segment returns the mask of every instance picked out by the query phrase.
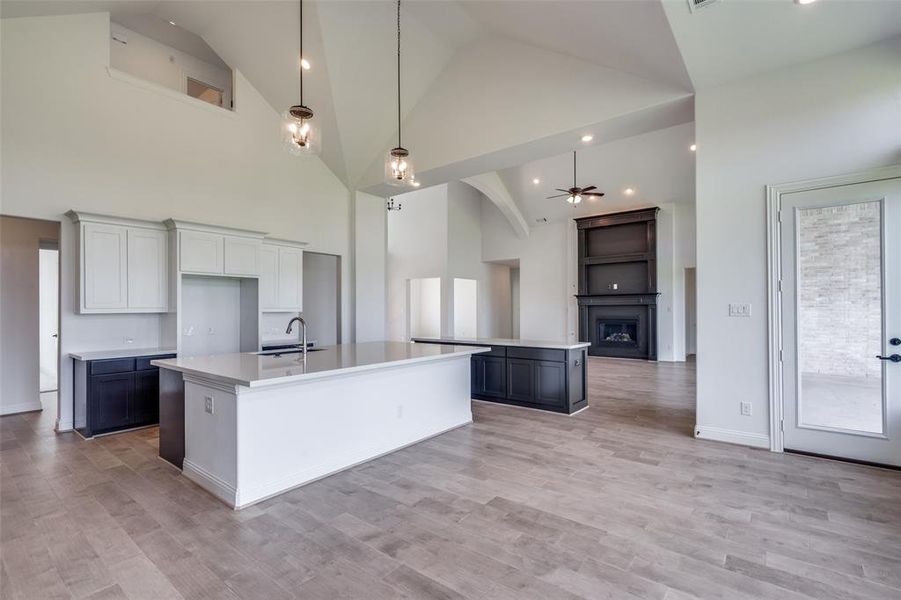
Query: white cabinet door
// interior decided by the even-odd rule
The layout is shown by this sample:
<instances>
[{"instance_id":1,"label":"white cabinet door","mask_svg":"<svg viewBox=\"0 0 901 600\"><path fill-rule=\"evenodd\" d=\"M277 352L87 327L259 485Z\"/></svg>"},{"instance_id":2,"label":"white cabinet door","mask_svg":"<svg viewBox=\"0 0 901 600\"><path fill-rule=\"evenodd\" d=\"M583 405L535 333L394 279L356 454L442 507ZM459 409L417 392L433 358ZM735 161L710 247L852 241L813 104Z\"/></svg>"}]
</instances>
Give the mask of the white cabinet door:
<instances>
[{"instance_id":1,"label":"white cabinet door","mask_svg":"<svg viewBox=\"0 0 901 600\"><path fill-rule=\"evenodd\" d=\"M278 302L279 308L294 311L302 311L303 268L303 250L285 247L278 247Z\"/></svg>"},{"instance_id":2,"label":"white cabinet door","mask_svg":"<svg viewBox=\"0 0 901 600\"><path fill-rule=\"evenodd\" d=\"M223 274L223 235L194 231L181 231L179 235L179 249L180 271L210 274Z\"/></svg>"},{"instance_id":3,"label":"white cabinet door","mask_svg":"<svg viewBox=\"0 0 901 600\"><path fill-rule=\"evenodd\" d=\"M259 252L261 244L260 240L240 237L225 236L224 241L225 256L224 265L224 273L228 275L259 276Z\"/></svg>"},{"instance_id":4,"label":"white cabinet door","mask_svg":"<svg viewBox=\"0 0 901 600\"><path fill-rule=\"evenodd\" d=\"M168 251L167 244L168 236L166 231L136 228L129 228L127 235L127 263L128 309L165 312L167 308L168 290Z\"/></svg>"},{"instance_id":5,"label":"white cabinet door","mask_svg":"<svg viewBox=\"0 0 901 600\"><path fill-rule=\"evenodd\" d=\"M264 244L260 250L260 269L259 278L260 302L262 310L278 309L278 247Z\"/></svg>"},{"instance_id":6,"label":"white cabinet door","mask_svg":"<svg viewBox=\"0 0 901 600\"><path fill-rule=\"evenodd\" d=\"M127 229L121 226L92 223L84 223L82 231L82 310L86 312L127 308Z\"/></svg>"}]
</instances>

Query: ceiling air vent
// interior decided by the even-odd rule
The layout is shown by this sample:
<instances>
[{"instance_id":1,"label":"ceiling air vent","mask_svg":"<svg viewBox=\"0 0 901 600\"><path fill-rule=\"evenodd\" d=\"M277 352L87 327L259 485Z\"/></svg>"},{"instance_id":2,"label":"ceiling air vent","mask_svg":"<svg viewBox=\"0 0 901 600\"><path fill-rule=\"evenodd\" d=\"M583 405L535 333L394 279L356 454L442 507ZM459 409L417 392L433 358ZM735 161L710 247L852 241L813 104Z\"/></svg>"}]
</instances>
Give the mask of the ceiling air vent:
<instances>
[{"instance_id":1,"label":"ceiling air vent","mask_svg":"<svg viewBox=\"0 0 901 600\"><path fill-rule=\"evenodd\" d=\"M720 0L687 0L691 13L699 9L704 8L715 3Z\"/></svg>"}]
</instances>

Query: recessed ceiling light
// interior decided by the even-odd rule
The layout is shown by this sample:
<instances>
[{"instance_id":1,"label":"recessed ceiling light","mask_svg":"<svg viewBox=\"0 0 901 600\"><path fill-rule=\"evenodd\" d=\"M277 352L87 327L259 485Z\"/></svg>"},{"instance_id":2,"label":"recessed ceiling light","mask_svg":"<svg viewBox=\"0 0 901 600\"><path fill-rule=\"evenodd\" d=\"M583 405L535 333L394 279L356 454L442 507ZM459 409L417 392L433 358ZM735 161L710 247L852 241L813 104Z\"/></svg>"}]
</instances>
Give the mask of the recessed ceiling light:
<instances>
[{"instance_id":1,"label":"recessed ceiling light","mask_svg":"<svg viewBox=\"0 0 901 600\"><path fill-rule=\"evenodd\" d=\"M630 188L625 188L624 193L624 194L629 196L634 195L635 191L633 188L629 187Z\"/></svg>"},{"instance_id":2,"label":"recessed ceiling light","mask_svg":"<svg viewBox=\"0 0 901 600\"><path fill-rule=\"evenodd\" d=\"M170 25L175 26L176 24L175 22L170 20L171 21L168 21Z\"/></svg>"},{"instance_id":3,"label":"recessed ceiling light","mask_svg":"<svg viewBox=\"0 0 901 600\"><path fill-rule=\"evenodd\" d=\"M540 184L540 179L536 177L537 178L533 178L532 183L536 185Z\"/></svg>"},{"instance_id":4,"label":"recessed ceiling light","mask_svg":"<svg viewBox=\"0 0 901 600\"><path fill-rule=\"evenodd\" d=\"M795 0L797 4L802 5L806 5L811 4L817 0Z\"/></svg>"},{"instance_id":5,"label":"recessed ceiling light","mask_svg":"<svg viewBox=\"0 0 901 600\"><path fill-rule=\"evenodd\" d=\"M411 185L414 187L420 187L421 183L419 181L415 181L415 180L411 182Z\"/></svg>"},{"instance_id":6,"label":"recessed ceiling light","mask_svg":"<svg viewBox=\"0 0 901 600\"><path fill-rule=\"evenodd\" d=\"M581 137L581 141L584 142L589 142L593 140L593 135L589 134L586 134Z\"/></svg>"},{"instance_id":7,"label":"recessed ceiling light","mask_svg":"<svg viewBox=\"0 0 901 600\"><path fill-rule=\"evenodd\" d=\"M304 70L310 70L311 66L308 60L304 58L302 58L300 62L301 66Z\"/></svg>"},{"instance_id":8,"label":"recessed ceiling light","mask_svg":"<svg viewBox=\"0 0 901 600\"><path fill-rule=\"evenodd\" d=\"M696 144L692 144L689 146L689 150L693 152L695 152L697 148Z\"/></svg>"}]
</instances>

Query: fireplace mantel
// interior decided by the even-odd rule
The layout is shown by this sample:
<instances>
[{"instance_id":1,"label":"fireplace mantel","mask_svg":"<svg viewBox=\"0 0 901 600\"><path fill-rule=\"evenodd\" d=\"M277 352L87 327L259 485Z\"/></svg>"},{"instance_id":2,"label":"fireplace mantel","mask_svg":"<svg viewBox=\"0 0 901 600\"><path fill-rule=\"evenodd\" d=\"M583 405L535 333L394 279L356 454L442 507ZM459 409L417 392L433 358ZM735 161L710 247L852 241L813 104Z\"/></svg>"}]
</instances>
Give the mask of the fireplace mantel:
<instances>
[{"instance_id":1,"label":"fireplace mantel","mask_svg":"<svg viewBox=\"0 0 901 600\"><path fill-rule=\"evenodd\" d=\"M657 360L657 322L656 221L657 207L575 219L578 231L578 295L580 338L590 342L589 355L608 356ZM614 332L605 337L604 331Z\"/></svg>"}]
</instances>

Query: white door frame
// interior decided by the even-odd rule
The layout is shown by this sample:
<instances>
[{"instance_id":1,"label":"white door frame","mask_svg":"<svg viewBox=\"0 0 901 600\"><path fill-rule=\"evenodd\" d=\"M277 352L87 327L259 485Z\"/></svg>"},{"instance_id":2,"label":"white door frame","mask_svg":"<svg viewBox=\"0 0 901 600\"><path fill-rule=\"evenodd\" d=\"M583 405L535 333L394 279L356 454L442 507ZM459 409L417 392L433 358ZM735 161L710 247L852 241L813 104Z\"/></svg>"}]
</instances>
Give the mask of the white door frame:
<instances>
[{"instance_id":1,"label":"white door frame","mask_svg":"<svg viewBox=\"0 0 901 600\"><path fill-rule=\"evenodd\" d=\"M901 164L866 171L830 177L766 186L767 204L767 290L768 312L768 362L770 434L770 450L774 452L783 452L783 388L782 297L781 283L782 279L781 265L782 261L781 226L782 194L810 191L819 189L879 181L901 177Z\"/></svg>"}]
</instances>

